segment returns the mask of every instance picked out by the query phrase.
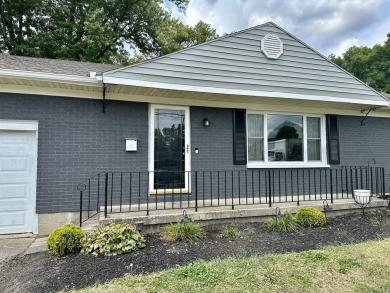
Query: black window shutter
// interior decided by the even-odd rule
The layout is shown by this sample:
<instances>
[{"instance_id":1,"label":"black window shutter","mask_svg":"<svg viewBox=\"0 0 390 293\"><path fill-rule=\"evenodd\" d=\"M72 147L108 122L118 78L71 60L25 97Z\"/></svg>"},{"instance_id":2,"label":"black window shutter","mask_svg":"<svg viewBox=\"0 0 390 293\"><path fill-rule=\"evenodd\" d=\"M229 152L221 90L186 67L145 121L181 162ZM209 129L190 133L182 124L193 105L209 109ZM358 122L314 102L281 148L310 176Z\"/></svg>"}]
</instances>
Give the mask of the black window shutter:
<instances>
[{"instance_id":1,"label":"black window shutter","mask_svg":"<svg viewBox=\"0 0 390 293\"><path fill-rule=\"evenodd\" d=\"M246 165L247 161L246 138L246 111L241 109L234 109L233 112L233 155L234 165Z\"/></svg>"},{"instance_id":2,"label":"black window shutter","mask_svg":"<svg viewBox=\"0 0 390 293\"><path fill-rule=\"evenodd\" d=\"M340 164L340 153L339 142L338 121L338 116L334 115L327 115L327 136L328 158L329 164Z\"/></svg>"}]
</instances>

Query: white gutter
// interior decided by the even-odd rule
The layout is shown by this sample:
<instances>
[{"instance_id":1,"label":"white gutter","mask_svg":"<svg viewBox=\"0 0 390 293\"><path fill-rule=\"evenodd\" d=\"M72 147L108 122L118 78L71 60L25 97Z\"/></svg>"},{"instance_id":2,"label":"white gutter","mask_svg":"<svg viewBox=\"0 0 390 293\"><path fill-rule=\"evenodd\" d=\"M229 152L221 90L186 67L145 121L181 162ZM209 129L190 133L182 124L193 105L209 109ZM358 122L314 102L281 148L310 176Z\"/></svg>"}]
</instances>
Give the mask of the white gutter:
<instances>
[{"instance_id":1,"label":"white gutter","mask_svg":"<svg viewBox=\"0 0 390 293\"><path fill-rule=\"evenodd\" d=\"M379 101L375 100L369 100L346 98L327 96L308 95L277 92L256 91L250 90L241 90L226 88L221 88L207 87L173 84L136 80L108 77L103 73L102 81L106 84L112 84L123 85L136 86L160 89L178 90L185 91L222 94L235 95L250 96L272 98L294 99L327 102L334 102L355 104L368 105L382 107L389 107L390 105L388 100Z\"/></svg>"},{"instance_id":2,"label":"white gutter","mask_svg":"<svg viewBox=\"0 0 390 293\"><path fill-rule=\"evenodd\" d=\"M9 78L13 78L33 80L48 81L52 82L67 83L79 85L92 86L101 87L101 82L95 77L87 77L89 76L84 77L75 75L71 75L48 73L38 72L18 70L2 69L0 71L0 77Z\"/></svg>"}]
</instances>

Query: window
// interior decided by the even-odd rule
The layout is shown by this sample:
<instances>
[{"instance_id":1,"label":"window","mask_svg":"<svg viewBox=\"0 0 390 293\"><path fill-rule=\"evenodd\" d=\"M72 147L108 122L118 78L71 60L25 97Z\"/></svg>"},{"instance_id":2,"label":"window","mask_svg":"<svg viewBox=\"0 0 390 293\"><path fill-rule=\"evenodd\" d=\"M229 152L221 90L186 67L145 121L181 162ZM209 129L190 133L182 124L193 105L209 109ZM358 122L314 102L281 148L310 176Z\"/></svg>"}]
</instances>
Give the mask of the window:
<instances>
[{"instance_id":1,"label":"window","mask_svg":"<svg viewBox=\"0 0 390 293\"><path fill-rule=\"evenodd\" d=\"M321 129L320 118L318 117L307 117L307 145L308 161L320 161L321 159Z\"/></svg>"},{"instance_id":2,"label":"window","mask_svg":"<svg viewBox=\"0 0 390 293\"><path fill-rule=\"evenodd\" d=\"M268 149L268 161L303 161L303 117L298 115L286 115L272 114L267 116Z\"/></svg>"},{"instance_id":3,"label":"window","mask_svg":"<svg viewBox=\"0 0 390 293\"><path fill-rule=\"evenodd\" d=\"M248 161L263 161L264 147L264 138L263 115L259 115L255 114L255 115L250 114L247 116L248 134Z\"/></svg>"},{"instance_id":4,"label":"window","mask_svg":"<svg viewBox=\"0 0 390 293\"><path fill-rule=\"evenodd\" d=\"M247 115L247 163L248 167L260 167L265 166L269 167L274 166L284 167L326 165L325 138L325 130L324 117L319 115L301 115L293 114L261 113L249 112Z\"/></svg>"}]
</instances>

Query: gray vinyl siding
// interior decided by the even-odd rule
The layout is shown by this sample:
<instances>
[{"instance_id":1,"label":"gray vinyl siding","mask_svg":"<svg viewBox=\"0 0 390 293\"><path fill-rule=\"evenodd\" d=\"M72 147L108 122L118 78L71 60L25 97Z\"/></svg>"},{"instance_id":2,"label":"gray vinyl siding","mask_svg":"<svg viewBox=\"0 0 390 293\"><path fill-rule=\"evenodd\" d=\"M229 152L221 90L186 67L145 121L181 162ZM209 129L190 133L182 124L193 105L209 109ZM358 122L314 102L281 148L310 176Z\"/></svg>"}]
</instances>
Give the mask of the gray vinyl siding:
<instances>
[{"instance_id":1,"label":"gray vinyl siding","mask_svg":"<svg viewBox=\"0 0 390 293\"><path fill-rule=\"evenodd\" d=\"M271 23L225 37L185 50L133 66L127 67L105 75L110 77L170 84L238 90L249 90L263 92L276 92L309 95L325 96L366 100L383 101L384 99L371 89L324 58ZM284 52L277 60L267 59L260 50L260 41L268 33L276 33L284 43Z\"/></svg>"}]
</instances>

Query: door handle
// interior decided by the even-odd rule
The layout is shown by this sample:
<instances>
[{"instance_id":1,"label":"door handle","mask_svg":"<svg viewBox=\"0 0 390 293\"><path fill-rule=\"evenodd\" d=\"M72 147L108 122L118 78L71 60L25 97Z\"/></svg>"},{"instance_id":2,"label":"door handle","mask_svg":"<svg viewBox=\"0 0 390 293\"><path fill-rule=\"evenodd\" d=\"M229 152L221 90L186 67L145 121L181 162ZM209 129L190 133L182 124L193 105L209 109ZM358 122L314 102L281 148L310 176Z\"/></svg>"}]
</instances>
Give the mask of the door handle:
<instances>
[{"instance_id":1,"label":"door handle","mask_svg":"<svg viewBox=\"0 0 390 293\"><path fill-rule=\"evenodd\" d=\"M189 147L188 143L186 147L187 153L188 155L189 152Z\"/></svg>"}]
</instances>

